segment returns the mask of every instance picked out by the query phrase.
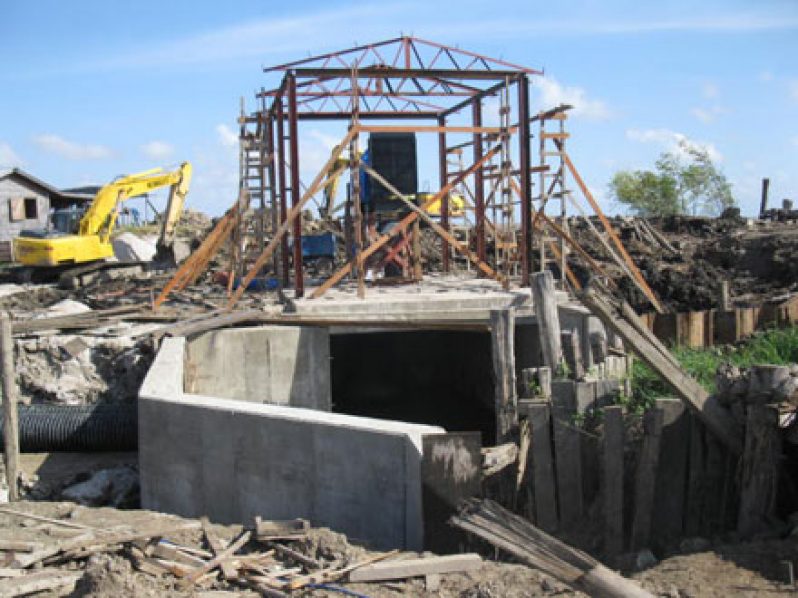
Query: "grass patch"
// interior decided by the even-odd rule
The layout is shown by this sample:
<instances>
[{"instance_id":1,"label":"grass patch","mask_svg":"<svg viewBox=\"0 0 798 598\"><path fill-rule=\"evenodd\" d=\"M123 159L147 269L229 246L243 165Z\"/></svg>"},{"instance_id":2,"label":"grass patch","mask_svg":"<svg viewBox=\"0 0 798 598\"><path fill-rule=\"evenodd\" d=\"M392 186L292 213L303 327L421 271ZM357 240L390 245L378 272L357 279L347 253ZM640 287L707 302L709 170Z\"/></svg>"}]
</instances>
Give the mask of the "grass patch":
<instances>
[{"instance_id":1,"label":"grass patch","mask_svg":"<svg viewBox=\"0 0 798 598\"><path fill-rule=\"evenodd\" d=\"M698 349L676 347L671 349L676 358L687 371L692 376L710 392L715 392L715 373L719 365L728 363L741 367L766 364L783 365L798 363L798 326L784 329L775 329L759 332L750 338L737 344ZM628 407L635 411L641 411L651 406L657 398L673 396L673 392L653 371L640 361L635 360L632 371L632 397L627 399Z\"/></svg>"}]
</instances>

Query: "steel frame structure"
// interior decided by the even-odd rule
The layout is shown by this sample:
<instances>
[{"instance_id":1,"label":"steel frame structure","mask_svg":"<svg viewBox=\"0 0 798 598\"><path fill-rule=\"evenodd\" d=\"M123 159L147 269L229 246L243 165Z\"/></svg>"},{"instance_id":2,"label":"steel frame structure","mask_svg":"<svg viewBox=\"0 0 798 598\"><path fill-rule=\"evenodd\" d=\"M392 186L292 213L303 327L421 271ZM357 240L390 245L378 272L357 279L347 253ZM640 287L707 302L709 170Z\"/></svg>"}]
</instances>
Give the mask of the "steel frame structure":
<instances>
[{"instance_id":1,"label":"steel frame structure","mask_svg":"<svg viewBox=\"0 0 798 598\"><path fill-rule=\"evenodd\" d=\"M257 229L273 232L286 220L289 209L297 206L301 200L299 122L309 120L348 120L350 130L357 126L360 132L389 131L427 133L438 135L438 170L441 189L459 173L449 171L447 135L469 134L473 155L474 164L485 156L485 148L495 141L501 148L499 175L489 175L484 165L470 173L470 193L473 197L476 257L483 262L487 262L487 231L497 229L487 216L492 196L494 209L506 214L510 208L509 180L500 185L500 179L516 172L520 189L521 244L518 252L522 285L528 285L532 250L530 154L531 142L529 94L530 78L543 72L415 37L405 36L265 68L263 72L281 74L278 86L257 92L258 110L240 117L242 139L263 158L247 161L242 167L242 185L248 188L251 199L259 201L263 220ZM296 218L290 228L293 239L293 285L298 298L304 294L301 242L301 218ZM272 263L284 286L291 284L288 240L284 235ZM483 127L484 100L499 94L503 94L501 126ZM450 226L448 195L441 197L440 226L448 233ZM441 242L441 260L445 272L450 271L451 242L444 237ZM362 215L355 199L350 206L356 235L363 232ZM514 122L510 124L510 108L506 99L514 87L516 96ZM371 121L427 121L431 124L395 124L388 126ZM455 126L451 120L464 113L471 123ZM357 258L353 270L362 278L363 265ZM356 258L362 254L364 244L356 242ZM519 157L516 165L510 164L511 154ZM486 194L486 182L495 192ZM356 135L349 150L356 150ZM354 160L351 169L360 169ZM358 178L353 171L353 185ZM511 151L512 141L518 145Z\"/></svg>"}]
</instances>

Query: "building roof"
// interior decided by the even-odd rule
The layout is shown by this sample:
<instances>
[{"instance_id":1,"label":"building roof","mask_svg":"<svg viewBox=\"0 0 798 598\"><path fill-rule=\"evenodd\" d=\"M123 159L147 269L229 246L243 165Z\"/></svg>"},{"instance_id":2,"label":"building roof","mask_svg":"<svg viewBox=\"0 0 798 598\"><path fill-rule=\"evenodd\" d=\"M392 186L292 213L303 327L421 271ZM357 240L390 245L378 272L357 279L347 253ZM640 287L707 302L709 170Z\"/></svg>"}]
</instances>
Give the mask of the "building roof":
<instances>
[{"instance_id":1,"label":"building roof","mask_svg":"<svg viewBox=\"0 0 798 598\"><path fill-rule=\"evenodd\" d=\"M53 186L23 170L17 167L0 171L0 180L12 176L17 176L26 180L36 186L46 191L52 196L58 199L75 202L81 202L90 201L94 199L95 194L84 192L85 188L69 190L61 190Z\"/></svg>"}]
</instances>

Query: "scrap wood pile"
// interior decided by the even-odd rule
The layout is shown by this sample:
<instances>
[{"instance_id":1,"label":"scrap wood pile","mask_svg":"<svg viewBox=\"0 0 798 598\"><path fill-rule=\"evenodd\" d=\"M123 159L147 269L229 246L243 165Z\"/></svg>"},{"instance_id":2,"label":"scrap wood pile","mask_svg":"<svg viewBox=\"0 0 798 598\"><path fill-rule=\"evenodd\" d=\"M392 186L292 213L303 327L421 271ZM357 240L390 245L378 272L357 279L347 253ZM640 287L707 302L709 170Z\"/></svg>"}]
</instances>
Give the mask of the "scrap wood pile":
<instances>
[{"instance_id":1,"label":"scrap wood pile","mask_svg":"<svg viewBox=\"0 0 798 598\"><path fill-rule=\"evenodd\" d=\"M88 573L93 559L110 556L128 562L140 575L158 582L161 589L192 595L197 591L248 589L265 596L284 596L295 590L338 588L337 583L370 583L473 570L482 566L483 560L476 554L419 557L395 550L387 552L370 552L345 544L341 546L322 535L325 530L312 530L306 520L264 521L256 518L253 526L241 529L228 540L221 539L228 531L207 521L183 520L156 515L135 525L117 525L104 529L79 523L73 520L52 518L8 508L0 508L0 514L13 517L21 526L44 525L55 528L60 539L49 542L19 540L12 534L3 534L11 539L0 539L0 597L26 595L44 590L70 592Z\"/></svg>"}]
</instances>

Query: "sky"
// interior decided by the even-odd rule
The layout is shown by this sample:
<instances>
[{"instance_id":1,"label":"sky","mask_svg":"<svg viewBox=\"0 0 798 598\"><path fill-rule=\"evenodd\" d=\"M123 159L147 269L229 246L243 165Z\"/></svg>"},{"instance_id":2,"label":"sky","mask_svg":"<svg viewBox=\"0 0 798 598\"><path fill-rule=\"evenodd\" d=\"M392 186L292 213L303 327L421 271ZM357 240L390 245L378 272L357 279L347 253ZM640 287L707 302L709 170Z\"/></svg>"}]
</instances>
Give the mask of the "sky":
<instances>
[{"instance_id":1,"label":"sky","mask_svg":"<svg viewBox=\"0 0 798 598\"><path fill-rule=\"evenodd\" d=\"M532 106L535 111L563 102L574 104L568 144L572 159L606 212L621 211L606 189L617 170L650 168L661 152L675 149L683 139L706 148L733 185L733 192L744 214L757 214L762 177L771 178L771 204L798 195L798 0L724 0L640 2L569 0L558 2L528 0L435 2L397 1L368 2L304 1L284 3L251 0L211 1L3 0L0 32L0 168L17 166L61 188L104 183L119 175L192 161L195 174L187 205L217 216L234 202L238 184L237 119L242 95L251 110L255 91L278 83L262 67L404 34L421 37L542 70L546 74L532 78ZM309 182L343 132L344 125L301 124L302 181ZM432 187L435 159L421 156L421 186Z\"/></svg>"}]
</instances>

